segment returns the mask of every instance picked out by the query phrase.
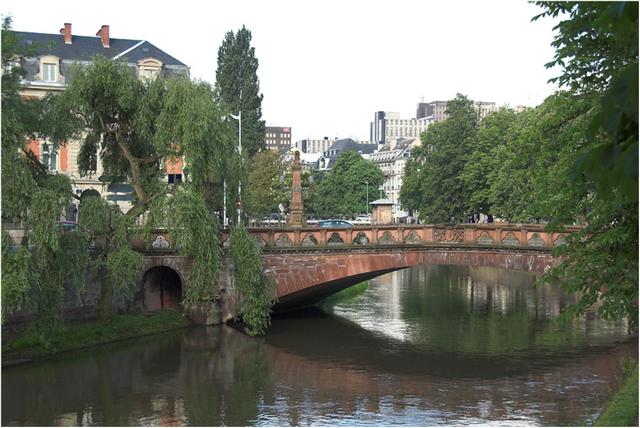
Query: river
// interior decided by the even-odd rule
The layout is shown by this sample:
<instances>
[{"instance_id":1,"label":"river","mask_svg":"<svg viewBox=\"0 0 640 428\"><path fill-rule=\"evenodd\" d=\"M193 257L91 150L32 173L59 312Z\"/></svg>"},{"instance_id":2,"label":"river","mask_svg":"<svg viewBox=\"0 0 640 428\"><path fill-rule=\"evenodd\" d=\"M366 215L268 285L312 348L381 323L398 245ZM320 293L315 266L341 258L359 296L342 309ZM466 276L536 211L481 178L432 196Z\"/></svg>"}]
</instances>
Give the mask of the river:
<instances>
[{"instance_id":1,"label":"river","mask_svg":"<svg viewBox=\"0 0 640 428\"><path fill-rule=\"evenodd\" d=\"M592 312L581 319L561 324L553 320L574 299L552 286L533 287L533 275L496 269L444 266L424 267L395 272L373 279L364 293L324 310L313 308L276 317L265 338L254 339L229 326L193 328L62 354L38 363L2 369L2 425L197 425L201 426L378 425L566 425L589 424L597 416L621 379L620 359L638 356L638 338L628 338L623 324L601 321Z\"/></svg>"}]
</instances>

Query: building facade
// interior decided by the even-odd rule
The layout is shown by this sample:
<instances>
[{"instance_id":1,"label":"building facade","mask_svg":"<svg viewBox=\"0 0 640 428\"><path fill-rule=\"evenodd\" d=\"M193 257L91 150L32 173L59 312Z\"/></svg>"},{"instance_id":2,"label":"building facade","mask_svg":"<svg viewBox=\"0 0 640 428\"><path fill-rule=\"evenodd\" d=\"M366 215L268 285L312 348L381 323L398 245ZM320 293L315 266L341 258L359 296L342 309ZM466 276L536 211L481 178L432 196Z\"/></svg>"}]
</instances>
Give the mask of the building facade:
<instances>
[{"instance_id":1,"label":"building facade","mask_svg":"<svg viewBox=\"0 0 640 428\"><path fill-rule=\"evenodd\" d=\"M420 119L432 117L433 122L438 122L448 119L448 114L446 113L448 101L431 101L433 102L426 103L422 102L418 103L416 114L416 118ZM481 120L489 114L498 110L495 102L473 101L474 106L479 113Z\"/></svg>"},{"instance_id":2,"label":"building facade","mask_svg":"<svg viewBox=\"0 0 640 428\"><path fill-rule=\"evenodd\" d=\"M366 159L377 149L377 145L358 142L350 138L335 140L331 146L326 150L323 153L317 160L319 170L330 170L334 165L340 155L344 152L352 150L357 152Z\"/></svg>"},{"instance_id":3,"label":"building facade","mask_svg":"<svg viewBox=\"0 0 640 428\"><path fill-rule=\"evenodd\" d=\"M33 46L33 56L20 58L20 65L26 74L22 82L23 88L20 94L26 99L40 99L49 94L63 92L70 80L72 67L77 64L88 65L96 55L126 62L127 66L141 79L177 74L189 76L189 68L183 63L145 40L116 39L110 37L110 29L108 25L101 26L95 37L72 35L72 23L65 23L57 34L12 31L24 46ZM49 170L69 176L75 193L81 197L85 195L99 195L117 204L124 210L131 206L132 190L128 184L108 184L106 180L101 180L103 169L98 155L95 170L86 176L81 176L77 164L81 142L71 140L57 150L46 139L34 139L27 142L27 146ZM182 159L175 159L165 164L168 182L179 182L182 178ZM69 208L67 217L73 219L73 208Z\"/></svg>"},{"instance_id":4,"label":"building facade","mask_svg":"<svg viewBox=\"0 0 640 428\"><path fill-rule=\"evenodd\" d=\"M270 150L276 151L280 151L287 150L291 147L291 127L265 126L265 140L266 148Z\"/></svg>"},{"instance_id":5,"label":"building facade","mask_svg":"<svg viewBox=\"0 0 640 428\"><path fill-rule=\"evenodd\" d=\"M421 134L426 131L429 126L433 121L432 117L414 118L407 119L401 118L399 113L393 112L378 111L374 115L374 121L370 123L370 138L371 142L381 146L385 145L392 140L420 138Z\"/></svg>"},{"instance_id":6,"label":"building facade","mask_svg":"<svg viewBox=\"0 0 640 428\"><path fill-rule=\"evenodd\" d=\"M384 173L384 181L382 187L388 199L393 202L392 210L394 221L398 222L407 217L408 213L402 210L400 199L400 190L402 185L406 163L410 156L412 149L420 144L420 138L391 140L375 153L370 155L369 160L377 166Z\"/></svg>"}]
</instances>

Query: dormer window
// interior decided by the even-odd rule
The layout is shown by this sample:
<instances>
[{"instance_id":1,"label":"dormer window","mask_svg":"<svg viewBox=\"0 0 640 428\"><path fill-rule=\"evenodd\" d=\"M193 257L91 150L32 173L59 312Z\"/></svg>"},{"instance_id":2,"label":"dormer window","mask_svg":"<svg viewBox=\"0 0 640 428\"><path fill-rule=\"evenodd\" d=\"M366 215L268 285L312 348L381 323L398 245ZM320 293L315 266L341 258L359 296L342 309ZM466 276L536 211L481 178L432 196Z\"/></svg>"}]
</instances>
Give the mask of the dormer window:
<instances>
[{"instance_id":1,"label":"dormer window","mask_svg":"<svg viewBox=\"0 0 640 428\"><path fill-rule=\"evenodd\" d=\"M55 82L57 79L57 64L51 63L44 63L43 66L43 80L47 82Z\"/></svg>"},{"instance_id":2,"label":"dormer window","mask_svg":"<svg viewBox=\"0 0 640 428\"><path fill-rule=\"evenodd\" d=\"M153 58L147 58L142 60L138 61L138 74L140 79L145 80L151 80L158 76L162 68L163 64L162 62Z\"/></svg>"},{"instance_id":3,"label":"dormer window","mask_svg":"<svg viewBox=\"0 0 640 428\"><path fill-rule=\"evenodd\" d=\"M40 73L36 76L36 80L49 83L65 83L65 78L61 75L60 70L60 58L56 56L52 55L47 55L39 58L40 66Z\"/></svg>"}]
</instances>

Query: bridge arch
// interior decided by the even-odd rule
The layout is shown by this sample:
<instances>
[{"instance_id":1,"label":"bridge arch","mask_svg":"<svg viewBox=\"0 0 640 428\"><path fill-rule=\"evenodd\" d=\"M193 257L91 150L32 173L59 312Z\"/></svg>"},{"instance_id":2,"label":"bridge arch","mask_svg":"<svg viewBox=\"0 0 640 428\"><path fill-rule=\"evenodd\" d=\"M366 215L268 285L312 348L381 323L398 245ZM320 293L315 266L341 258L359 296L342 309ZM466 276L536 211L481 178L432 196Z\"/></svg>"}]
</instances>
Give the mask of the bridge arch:
<instances>
[{"instance_id":1,"label":"bridge arch","mask_svg":"<svg viewBox=\"0 0 640 428\"><path fill-rule=\"evenodd\" d=\"M144 293L143 304L145 311L155 311L163 309L181 309L184 292L183 282L178 272L172 268L164 265L160 265L149 268L143 276L143 287Z\"/></svg>"},{"instance_id":2,"label":"bridge arch","mask_svg":"<svg viewBox=\"0 0 640 428\"><path fill-rule=\"evenodd\" d=\"M350 286L383 274L393 271L421 265L449 265L488 266L537 273L542 273L558 262L548 251L513 249L457 248L428 248L377 249L354 251L336 251L321 253L284 253L263 255L263 264L267 273L274 277L277 285L278 305L273 309L280 310L313 303Z\"/></svg>"}]
</instances>

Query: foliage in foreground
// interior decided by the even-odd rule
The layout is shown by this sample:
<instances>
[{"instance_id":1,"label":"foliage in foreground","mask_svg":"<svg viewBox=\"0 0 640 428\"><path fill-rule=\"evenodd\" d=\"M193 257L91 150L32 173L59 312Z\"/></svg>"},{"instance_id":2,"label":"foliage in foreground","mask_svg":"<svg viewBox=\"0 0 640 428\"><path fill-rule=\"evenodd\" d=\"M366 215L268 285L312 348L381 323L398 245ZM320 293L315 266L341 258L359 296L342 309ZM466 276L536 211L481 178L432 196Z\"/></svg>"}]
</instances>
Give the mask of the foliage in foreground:
<instances>
[{"instance_id":1,"label":"foliage in foreground","mask_svg":"<svg viewBox=\"0 0 640 428\"><path fill-rule=\"evenodd\" d=\"M595 422L594 426L638 426L638 422L639 408L638 404L639 382L638 368L637 363L635 369L629 374L620 390L608 404L605 410Z\"/></svg>"},{"instance_id":2,"label":"foliage in foreground","mask_svg":"<svg viewBox=\"0 0 640 428\"><path fill-rule=\"evenodd\" d=\"M194 303L201 299L211 300L219 295L218 280L221 263L217 222L208 210L203 197L193 186L186 185L177 189L174 193L155 200L150 209L145 226L145 236L149 237L154 228L166 228L172 237L180 255L185 256L188 261L188 275L187 280L189 285L186 289L185 298L185 303Z\"/></svg>"},{"instance_id":3,"label":"foliage in foreground","mask_svg":"<svg viewBox=\"0 0 640 428\"><path fill-rule=\"evenodd\" d=\"M234 265L234 276L236 286L241 295L241 306L239 311L250 335L263 335L270 324L270 316L271 308L276 299L275 281L264 273L261 261L261 251L257 242L247 231L242 224L233 229L230 238L230 252Z\"/></svg>"},{"instance_id":4,"label":"foliage in foreground","mask_svg":"<svg viewBox=\"0 0 640 428\"><path fill-rule=\"evenodd\" d=\"M569 14L555 28L557 32L553 44L556 49L555 59L547 66L559 65L563 73L555 80L569 88L571 93L592 100L592 111L586 129L579 137L580 144L575 152L569 174L573 185L586 190L582 197L587 201L585 217L587 225L584 230L570 237L567 243L555 253L567 257L549 276L563 280L564 288L570 291L580 291L582 296L580 304L573 308L574 313L581 314L587 307L600 303L598 310L607 319L627 319L630 331L637 330L638 324L638 40L638 4L631 2L585 3L581 2L551 3L538 3L546 10L536 18ZM552 223L550 227L562 231L562 226Z\"/></svg>"}]
</instances>

